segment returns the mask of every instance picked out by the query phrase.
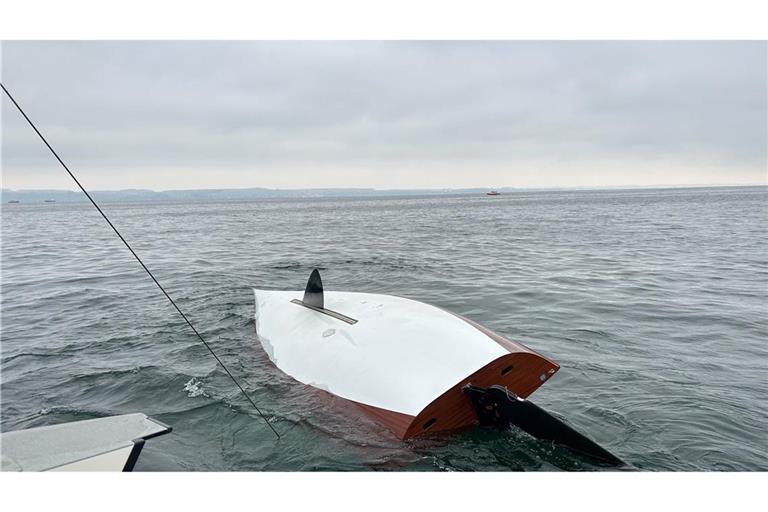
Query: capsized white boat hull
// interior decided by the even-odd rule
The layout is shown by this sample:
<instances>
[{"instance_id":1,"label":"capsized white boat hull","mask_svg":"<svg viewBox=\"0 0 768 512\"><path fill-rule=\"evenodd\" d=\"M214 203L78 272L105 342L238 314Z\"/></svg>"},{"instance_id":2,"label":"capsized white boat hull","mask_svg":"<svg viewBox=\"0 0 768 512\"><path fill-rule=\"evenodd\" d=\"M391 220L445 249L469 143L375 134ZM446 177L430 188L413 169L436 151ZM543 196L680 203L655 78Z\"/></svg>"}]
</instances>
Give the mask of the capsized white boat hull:
<instances>
[{"instance_id":1,"label":"capsized white boat hull","mask_svg":"<svg viewBox=\"0 0 768 512\"><path fill-rule=\"evenodd\" d=\"M275 365L294 379L356 403L366 412L404 438L435 431L460 429L476 424L477 418L470 401L460 390L467 383L485 386L502 385L521 397L527 396L556 372L559 366L522 345L510 341L464 318L431 305L400 297L377 294L325 291L323 308L312 308L302 304L303 291L280 291L254 290L256 302L256 330L258 339Z\"/></svg>"}]
</instances>

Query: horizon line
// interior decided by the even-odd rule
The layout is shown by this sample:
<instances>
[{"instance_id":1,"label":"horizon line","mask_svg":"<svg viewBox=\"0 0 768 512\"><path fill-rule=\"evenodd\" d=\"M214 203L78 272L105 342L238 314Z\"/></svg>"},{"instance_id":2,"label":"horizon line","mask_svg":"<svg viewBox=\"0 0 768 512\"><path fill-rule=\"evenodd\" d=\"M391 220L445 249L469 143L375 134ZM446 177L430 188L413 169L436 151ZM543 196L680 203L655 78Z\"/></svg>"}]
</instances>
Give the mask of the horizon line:
<instances>
[{"instance_id":1,"label":"horizon line","mask_svg":"<svg viewBox=\"0 0 768 512\"><path fill-rule=\"evenodd\" d=\"M611 189L615 190L630 189L710 188L731 188L768 186L768 182L760 183L733 184L712 183L706 184L662 184L640 185L574 185L552 186L528 186L520 187L512 186L490 187L477 186L459 187L426 187L404 188L352 187L306 187L288 188L254 187L197 188L160 189L140 188L95 189L91 192L117 192L140 191L157 193L178 192L248 190L283 191L326 191L330 190L347 191L361 190L387 192L395 192L399 191L408 192L418 191L431 192L437 191L496 190L515 190L519 191L534 190L596 190ZM81 193L80 189L50 188L12 188L0 187L0 192L66 192Z\"/></svg>"}]
</instances>

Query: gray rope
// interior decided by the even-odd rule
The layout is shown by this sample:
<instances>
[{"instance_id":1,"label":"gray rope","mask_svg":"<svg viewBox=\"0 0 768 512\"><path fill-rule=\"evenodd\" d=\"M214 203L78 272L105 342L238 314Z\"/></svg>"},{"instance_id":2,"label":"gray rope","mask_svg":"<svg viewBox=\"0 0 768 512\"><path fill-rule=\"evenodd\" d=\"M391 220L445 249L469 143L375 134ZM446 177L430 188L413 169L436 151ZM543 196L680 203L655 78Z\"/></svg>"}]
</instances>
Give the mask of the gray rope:
<instances>
[{"instance_id":1,"label":"gray rope","mask_svg":"<svg viewBox=\"0 0 768 512\"><path fill-rule=\"evenodd\" d=\"M162 286L141 259L87 191L55 151L2 83L0 83L0 86L17 109L77 185L127 248L153 281L200 340L246 398L277 437L278 441L281 436L272 425L268 419L262 412L222 361L197 330L188 318Z\"/></svg>"}]
</instances>

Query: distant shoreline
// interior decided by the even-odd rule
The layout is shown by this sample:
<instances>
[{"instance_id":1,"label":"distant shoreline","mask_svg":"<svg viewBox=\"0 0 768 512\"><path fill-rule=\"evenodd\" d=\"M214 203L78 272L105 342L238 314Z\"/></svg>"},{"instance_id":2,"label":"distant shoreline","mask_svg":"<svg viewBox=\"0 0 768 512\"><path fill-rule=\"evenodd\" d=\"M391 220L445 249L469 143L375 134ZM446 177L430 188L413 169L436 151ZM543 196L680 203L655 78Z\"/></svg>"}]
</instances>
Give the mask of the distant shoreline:
<instances>
[{"instance_id":1,"label":"distant shoreline","mask_svg":"<svg viewBox=\"0 0 768 512\"><path fill-rule=\"evenodd\" d=\"M157 191L145 189L97 190L92 192L94 199L106 202L216 201L241 201L265 199L305 199L338 198L411 197L447 196L466 195L485 195L492 188L432 189L395 189L349 188L286 189L250 188L235 188L231 189L201 189ZM737 188L760 188L768 186L768 183L758 185L699 185L587 187L495 188L501 195L530 193L563 192L603 192L702 189ZM87 202L87 198L80 192L74 190L42 189L28 189L24 190L0 189L1 203L34 203L55 202L72 203Z\"/></svg>"}]
</instances>

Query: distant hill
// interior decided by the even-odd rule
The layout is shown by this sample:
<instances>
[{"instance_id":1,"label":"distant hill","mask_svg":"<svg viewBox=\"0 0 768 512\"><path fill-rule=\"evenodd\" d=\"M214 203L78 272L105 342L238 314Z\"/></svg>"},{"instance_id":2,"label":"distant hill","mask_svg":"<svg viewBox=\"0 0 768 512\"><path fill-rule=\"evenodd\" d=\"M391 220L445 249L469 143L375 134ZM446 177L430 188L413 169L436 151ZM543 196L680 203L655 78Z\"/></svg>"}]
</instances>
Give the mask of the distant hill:
<instances>
[{"instance_id":1,"label":"distant hill","mask_svg":"<svg viewBox=\"0 0 768 512\"><path fill-rule=\"evenodd\" d=\"M317 198L427 196L476 194L483 195L491 189L483 188L443 189L385 189L361 188L286 189L243 188L241 189L213 189L156 191L144 189L130 189L111 191L92 191L92 195L98 202L142 202L155 201L178 202L201 201L242 201L278 198ZM86 202L87 198L80 191L64 190L22 190L0 189L0 202L40 203L51 201L67 203ZM598 187L524 188L495 188L500 194L529 192L563 192L627 190L641 191L698 188L738 188L759 186L764 188L765 184L745 185L714 185L695 185L616 187L612 186Z\"/></svg>"},{"instance_id":2,"label":"distant hill","mask_svg":"<svg viewBox=\"0 0 768 512\"><path fill-rule=\"evenodd\" d=\"M90 192L95 200L104 202L183 201L229 201L271 198L303 198L348 197L401 196L467 194L472 193L483 194L488 189L442 189L384 190L369 188L288 189L246 188L244 189L214 189L157 191L141 189L132 189L112 191L96 191ZM15 201L22 203L41 203L47 200L59 202L83 202L88 200L81 192L63 190L22 190L0 189L2 202ZM501 192L512 192L513 188L497 189Z\"/></svg>"}]
</instances>

